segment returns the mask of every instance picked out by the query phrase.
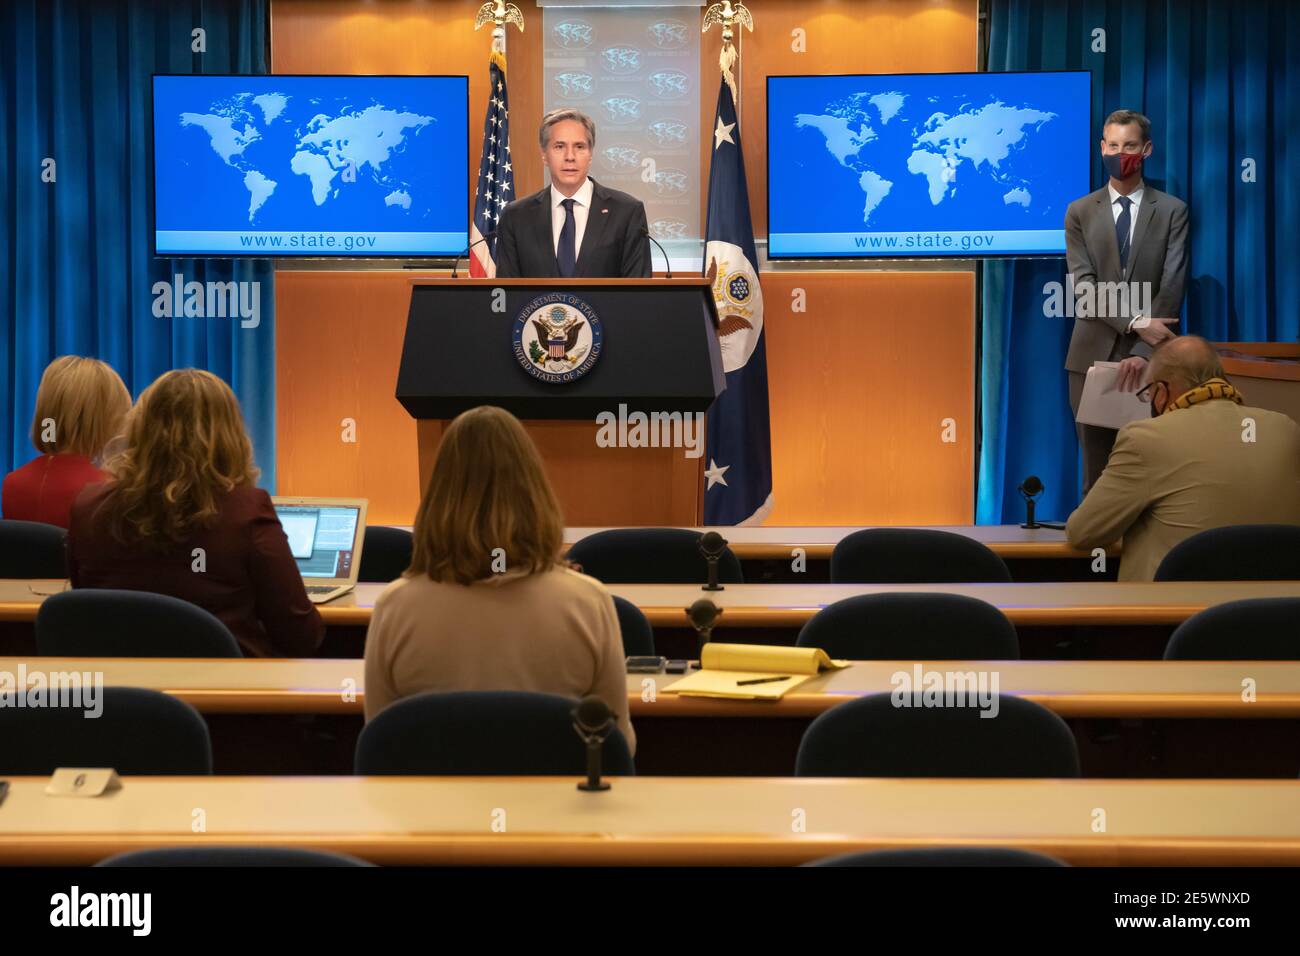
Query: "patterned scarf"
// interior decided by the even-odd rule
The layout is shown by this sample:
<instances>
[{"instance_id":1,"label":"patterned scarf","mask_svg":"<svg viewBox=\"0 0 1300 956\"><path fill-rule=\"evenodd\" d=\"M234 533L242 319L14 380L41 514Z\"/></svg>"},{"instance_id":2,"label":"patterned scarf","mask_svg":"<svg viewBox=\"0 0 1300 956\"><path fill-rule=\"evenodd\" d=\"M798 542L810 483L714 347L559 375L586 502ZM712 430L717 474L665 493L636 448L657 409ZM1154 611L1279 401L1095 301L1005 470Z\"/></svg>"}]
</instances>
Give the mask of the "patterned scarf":
<instances>
[{"instance_id":1,"label":"patterned scarf","mask_svg":"<svg viewBox=\"0 0 1300 956\"><path fill-rule=\"evenodd\" d=\"M1168 403L1162 414L1167 414L1173 410L1186 408L1202 402L1219 399L1229 399L1238 404L1243 404L1243 398L1239 391L1224 379L1216 377L1208 380L1204 383L1189 390Z\"/></svg>"}]
</instances>

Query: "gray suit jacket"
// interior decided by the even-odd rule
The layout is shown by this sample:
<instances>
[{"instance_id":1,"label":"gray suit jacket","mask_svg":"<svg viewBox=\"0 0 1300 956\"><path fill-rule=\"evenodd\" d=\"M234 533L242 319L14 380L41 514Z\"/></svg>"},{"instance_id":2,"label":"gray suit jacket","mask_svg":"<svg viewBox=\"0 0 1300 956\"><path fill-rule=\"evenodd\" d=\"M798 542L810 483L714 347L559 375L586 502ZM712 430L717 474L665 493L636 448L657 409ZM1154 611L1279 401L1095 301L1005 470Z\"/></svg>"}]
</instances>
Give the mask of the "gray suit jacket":
<instances>
[{"instance_id":1,"label":"gray suit jacket","mask_svg":"<svg viewBox=\"0 0 1300 956\"><path fill-rule=\"evenodd\" d=\"M1114 218L1106 185L1069 205L1066 215L1067 268L1073 279L1076 301L1093 285L1093 302L1102 303L1109 299L1100 283L1150 283L1150 317L1179 317L1184 294L1188 256L1188 212L1186 203L1145 184L1126 270L1120 269ZM1113 310L1122 314L1083 314L1077 301L1075 322L1065 364L1067 371L1084 373L1095 361L1115 361L1131 355L1149 356L1152 350L1134 333L1124 331L1144 301L1140 295L1132 295L1127 310Z\"/></svg>"}]
</instances>

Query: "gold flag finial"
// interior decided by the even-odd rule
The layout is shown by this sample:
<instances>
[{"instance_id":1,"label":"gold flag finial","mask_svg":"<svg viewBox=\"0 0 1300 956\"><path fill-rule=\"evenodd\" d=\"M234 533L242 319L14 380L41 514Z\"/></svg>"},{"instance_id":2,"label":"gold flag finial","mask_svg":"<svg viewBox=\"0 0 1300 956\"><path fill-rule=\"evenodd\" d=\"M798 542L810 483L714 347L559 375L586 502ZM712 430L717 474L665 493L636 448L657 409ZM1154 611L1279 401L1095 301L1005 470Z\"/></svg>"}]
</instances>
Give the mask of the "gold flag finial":
<instances>
[{"instance_id":1,"label":"gold flag finial","mask_svg":"<svg viewBox=\"0 0 1300 956\"><path fill-rule=\"evenodd\" d=\"M522 33L524 29L524 20L520 9L513 3L509 3L504 0L488 0L479 8L475 23L475 31L489 23L493 23L492 42L493 51L504 53L505 46L506 24L515 24Z\"/></svg>"},{"instance_id":2,"label":"gold flag finial","mask_svg":"<svg viewBox=\"0 0 1300 956\"><path fill-rule=\"evenodd\" d=\"M737 55L733 42L733 25L739 25L753 32L753 20L750 11L741 2L730 0L721 0L712 4L705 12L701 33L707 32L714 23L721 24L723 46L720 54L719 65L725 81L732 92L734 99L738 100L738 94L732 69Z\"/></svg>"}]
</instances>

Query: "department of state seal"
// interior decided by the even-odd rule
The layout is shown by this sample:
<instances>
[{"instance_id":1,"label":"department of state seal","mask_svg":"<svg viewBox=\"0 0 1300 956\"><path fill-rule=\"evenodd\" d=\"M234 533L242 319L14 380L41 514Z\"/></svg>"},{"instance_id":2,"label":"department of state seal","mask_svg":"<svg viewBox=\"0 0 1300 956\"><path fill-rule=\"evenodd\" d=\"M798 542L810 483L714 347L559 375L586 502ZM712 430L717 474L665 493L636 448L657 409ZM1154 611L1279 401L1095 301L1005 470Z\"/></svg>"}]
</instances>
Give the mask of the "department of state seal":
<instances>
[{"instance_id":1,"label":"department of state seal","mask_svg":"<svg viewBox=\"0 0 1300 956\"><path fill-rule=\"evenodd\" d=\"M554 384L563 384L575 381L589 372L599 358L602 349L603 333L600 321L592 307L580 297L567 293L550 293L534 298L519 311L513 325L513 347L516 358L529 374L542 381Z\"/></svg>"}]
</instances>

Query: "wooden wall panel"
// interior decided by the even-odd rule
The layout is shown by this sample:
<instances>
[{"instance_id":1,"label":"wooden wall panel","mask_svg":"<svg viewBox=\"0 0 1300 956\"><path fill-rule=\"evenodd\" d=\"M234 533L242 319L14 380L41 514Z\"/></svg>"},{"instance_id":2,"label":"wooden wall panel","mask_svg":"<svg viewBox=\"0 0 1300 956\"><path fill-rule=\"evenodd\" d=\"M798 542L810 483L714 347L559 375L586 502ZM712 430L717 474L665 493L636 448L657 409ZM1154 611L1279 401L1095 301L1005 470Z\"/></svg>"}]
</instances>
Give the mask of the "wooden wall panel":
<instances>
[{"instance_id":1,"label":"wooden wall panel","mask_svg":"<svg viewBox=\"0 0 1300 956\"><path fill-rule=\"evenodd\" d=\"M973 521L973 276L969 273L779 273L764 273L776 507L768 524L961 524ZM280 272L277 276L277 408L279 493L368 497L374 522L410 524L419 498L416 426L393 396L409 299L408 274L391 272ZM807 313L791 312L792 289L805 289ZM941 420L954 418L957 442L941 442ZM342 419L355 419L357 442L342 442Z\"/></svg>"},{"instance_id":2,"label":"wooden wall panel","mask_svg":"<svg viewBox=\"0 0 1300 956\"><path fill-rule=\"evenodd\" d=\"M768 525L965 524L973 522L973 273L792 273L763 274L773 450L775 506ZM804 289L807 313L791 312L792 290ZM954 419L956 442L942 442L942 420Z\"/></svg>"},{"instance_id":3,"label":"wooden wall panel","mask_svg":"<svg viewBox=\"0 0 1300 956\"><path fill-rule=\"evenodd\" d=\"M284 495L365 497L370 500L369 519L373 523L411 524L419 498L416 425L394 397L410 295L406 274L390 272L279 272L276 277L277 491ZM355 442L344 442L344 418L355 422Z\"/></svg>"}]
</instances>

